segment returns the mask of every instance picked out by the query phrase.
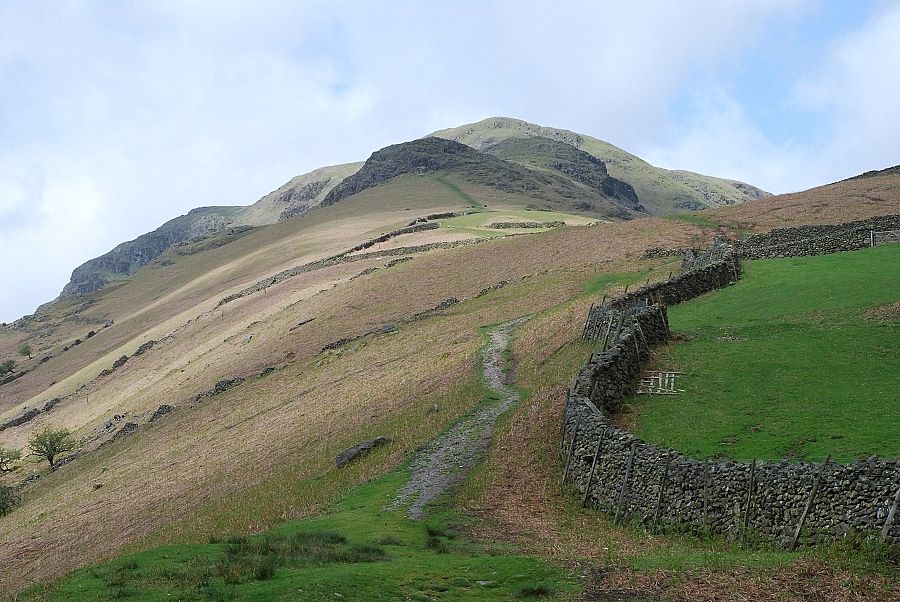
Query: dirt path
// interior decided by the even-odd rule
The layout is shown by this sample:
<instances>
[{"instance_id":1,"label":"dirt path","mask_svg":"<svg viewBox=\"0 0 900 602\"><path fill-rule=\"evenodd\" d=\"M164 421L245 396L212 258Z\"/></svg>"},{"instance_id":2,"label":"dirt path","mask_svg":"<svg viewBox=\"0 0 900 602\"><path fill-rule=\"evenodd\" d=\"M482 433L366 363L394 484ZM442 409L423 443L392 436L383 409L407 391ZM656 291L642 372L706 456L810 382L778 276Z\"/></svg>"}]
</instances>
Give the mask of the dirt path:
<instances>
[{"instance_id":1,"label":"dirt path","mask_svg":"<svg viewBox=\"0 0 900 602\"><path fill-rule=\"evenodd\" d=\"M410 518L421 519L424 514L424 506L436 499L451 486L463 480L489 446L498 417L520 398L518 393L508 385L502 370L503 360L501 355L508 346L513 330L528 318L519 318L500 325L490 332L490 343L481 350L485 382L499 399L463 418L447 432L433 440L418 453L412 464L412 473L410 479L394 500L391 508L397 508L412 501L407 511Z\"/></svg>"}]
</instances>

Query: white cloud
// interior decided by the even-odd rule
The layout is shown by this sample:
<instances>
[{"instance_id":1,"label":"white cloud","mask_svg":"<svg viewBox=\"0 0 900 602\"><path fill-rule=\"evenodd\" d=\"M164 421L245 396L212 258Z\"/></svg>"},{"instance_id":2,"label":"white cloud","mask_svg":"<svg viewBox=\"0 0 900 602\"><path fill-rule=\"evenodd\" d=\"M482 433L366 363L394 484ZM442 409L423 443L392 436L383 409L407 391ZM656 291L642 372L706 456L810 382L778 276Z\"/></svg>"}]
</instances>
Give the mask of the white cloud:
<instances>
[{"instance_id":1,"label":"white cloud","mask_svg":"<svg viewBox=\"0 0 900 602\"><path fill-rule=\"evenodd\" d=\"M748 118L745 109L750 99L737 99L720 87L712 86L693 96L687 112L665 140L643 147L643 157L669 168L690 166L691 170L744 180L775 192L797 191L900 163L897 142L900 138L900 113L897 109L897 100L900 96L900 80L893 75L900 72L900 5L895 3L875 14L861 27L835 39L825 54L783 94L784 107L772 107L771 111L788 110L812 119L816 126L810 137L777 142L779 132L767 132Z\"/></svg>"},{"instance_id":2,"label":"white cloud","mask_svg":"<svg viewBox=\"0 0 900 602\"><path fill-rule=\"evenodd\" d=\"M742 104L721 88L705 87L702 94L693 95L688 105L688 114L678 126L673 128L669 139L656 146L641 147L639 154L653 164L674 169L684 169L731 179L746 181L769 191L782 192L802 189L829 181L830 175L825 165L817 167L810 148L793 142L775 144L747 115Z\"/></svg>"},{"instance_id":3,"label":"white cloud","mask_svg":"<svg viewBox=\"0 0 900 602\"><path fill-rule=\"evenodd\" d=\"M838 39L818 70L797 82L793 95L799 105L807 109L821 112L823 119L829 126L825 131L825 157L842 175L847 176L878 167L885 167L899 163L898 142L900 138L900 113L897 108L900 95L900 81L896 74L900 73L900 4L894 3L873 17L865 26Z\"/></svg>"},{"instance_id":4,"label":"white cloud","mask_svg":"<svg viewBox=\"0 0 900 602\"><path fill-rule=\"evenodd\" d=\"M52 177L53 183L35 188L26 193L28 203L34 205L31 214L17 227L3 233L0 243L0 252L4 259L4 278L12 278L11 286L2 287L5 308L33 310L33 300L49 300L59 292L58 282L65 281L71 268L67 261L73 256L78 257L95 252L97 241L105 240L107 232L104 226L103 213L106 202L101 191L79 170L61 170ZM0 192L4 189L0 183Z\"/></svg>"},{"instance_id":5,"label":"white cloud","mask_svg":"<svg viewBox=\"0 0 900 602\"><path fill-rule=\"evenodd\" d=\"M796 19L810 3L767 0L621 3L577 1L554 4L515 1L431 3L292 2L184 2L149 0L123 4L84 0L49 4L12 0L0 4L0 156L0 255L16 259L5 267L4 278L17 284L0 292L0 320L11 320L56 295L74 266L199 205L250 203L293 176L322 165L364 159L372 150L439 129L495 115L507 115L594 135L634 151L649 149L675 166L781 185L798 149L774 145L742 109L743 100L723 93L695 107L694 118L681 123L682 142L673 137L671 104L693 81L721 79L725 63L736 62L772 21ZM871 78L873 69L859 70L870 53L892 54L889 25L881 27L882 45L853 54L864 39L836 46L831 58L844 80L824 69L796 92L842 86L853 73ZM874 115L883 102L862 96L856 105L823 109L843 118L860 109ZM898 139L893 130L879 131L875 119L864 123L867 136ZM859 143L859 161L870 157L864 143Z\"/></svg>"}]
</instances>

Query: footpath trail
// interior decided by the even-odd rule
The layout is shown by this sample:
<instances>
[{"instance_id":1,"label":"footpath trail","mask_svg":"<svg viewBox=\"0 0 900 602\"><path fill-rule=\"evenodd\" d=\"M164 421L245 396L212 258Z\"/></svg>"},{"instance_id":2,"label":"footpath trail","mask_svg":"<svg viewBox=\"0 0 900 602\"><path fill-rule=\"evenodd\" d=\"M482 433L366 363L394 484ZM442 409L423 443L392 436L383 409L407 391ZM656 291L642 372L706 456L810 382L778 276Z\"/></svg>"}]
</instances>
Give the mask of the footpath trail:
<instances>
[{"instance_id":1,"label":"footpath trail","mask_svg":"<svg viewBox=\"0 0 900 602\"><path fill-rule=\"evenodd\" d=\"M482 350L482 357L484 378L497 400L464 417L448 431L433 440L422 449L413 460L411 477L393 502L392 509L410 503L407 513L410 518L421 519L424 515L424 507L436 499L450 487L461 481L476 464L481 456L489 447L497 420L511 405L519 400L519 394L507 383L502 367L503 363L502 354L508 345L513 331L528 318L524 317L506 322L490 331L490 341Z\"/></svg>"}]
</instances>

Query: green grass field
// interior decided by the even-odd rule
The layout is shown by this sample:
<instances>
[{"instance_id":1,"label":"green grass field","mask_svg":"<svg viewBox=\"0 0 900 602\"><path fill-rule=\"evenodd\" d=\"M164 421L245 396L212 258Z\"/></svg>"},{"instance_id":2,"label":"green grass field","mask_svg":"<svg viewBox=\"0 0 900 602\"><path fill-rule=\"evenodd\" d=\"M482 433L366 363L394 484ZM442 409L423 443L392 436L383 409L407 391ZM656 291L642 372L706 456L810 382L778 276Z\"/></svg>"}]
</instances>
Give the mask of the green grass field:
<instances>
[{"instance_id":1,"label":"green grass field","mask_svg":"<svg viewBox=\"0 0 900 602\"><path fill-rule=\"evenodd\" d=\"M900 395L896 376L900 373L900 313L884 309L875 317L866 311L900 301L900 245L888 245L872 249L817 257L744 262L745 272L738 284L669 309L670 325L689 339L667 347L657 359L657 366L685 371L679 386L687 391L680 396L640 396L634 400L637 435L646 439L698 457L725 456L741 460L791 458L821 460L828 454L843 462L874 454L890 457L900 455L900 413L896 410Z\"/></svg>"},{"instance_id":2,"label":"green grass field","mask_svg":"<svg viewBox=\"0 0 900 602\"><path fill-rule=\"evenodd\" d=\"M514 233L532 233L544 231L540 229L488 229L487 225L496 222L512 221L531 222L565 221L568 225L584 225L597 221L588 216L552 211L511 208L499 210L482 210L466 215L439 220L442 228L489 237L503 236Z\"/></svg>"},{"instance_id":3,"label":"green grass field","mask_svg":"<svg viewBox=\"0 0 900 602\"><path fill-rule=\"evenodd\" d=\"M22 599L77 600L137 599L142 600L351 600L444 600L553 599L576 590L577 584L570 574L537 559L498 553L457 537L450 527L456 518L450 513L437 511L427 522L409 521L402 511L383 510L409 475L399 470L352 491L330 511L317 518L284 523L272 531L250 537L240 537L198 545L167 546L123 557L108 563L75 572L52 588L29 590Z\"/></svg>"}]
</instances>

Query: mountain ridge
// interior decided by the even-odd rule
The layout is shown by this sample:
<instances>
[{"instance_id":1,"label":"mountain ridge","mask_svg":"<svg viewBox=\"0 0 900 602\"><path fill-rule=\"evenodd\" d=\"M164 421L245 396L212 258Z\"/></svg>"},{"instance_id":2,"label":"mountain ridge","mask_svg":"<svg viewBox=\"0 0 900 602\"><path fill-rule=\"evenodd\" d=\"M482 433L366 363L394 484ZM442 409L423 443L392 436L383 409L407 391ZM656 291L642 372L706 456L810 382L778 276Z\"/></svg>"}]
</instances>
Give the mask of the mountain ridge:
<instances>
[{"instance_id":1,"label":"mountain ridge","mask_svg":"<svg viewBox=\"0 0 900 602\"><path fill-rule=\"evenodd\" d=\"M549 199L574 199L575 210L618 219L626 219L643 214L661 214L733 204L767 196L766 192L749 184L682 171L663 170L607 142L568 130L546 127L511 118L496 117L444 130L406 144L420 144L429 138L451 140L480 154L474 155L463 149L445 153L450 148L437 146L432 151L471 159L469 167L455 166L464 170L464 176L503 190L519 189L523 194ZM352 185L346 182L358 174L367 162L356 162L320 168L293 178L251 205L230 207L201 207L166 222L161 226L75 268L59 298L92 292L126 278L173 246L220 232L231 226L264 226L301 215L323 203L334 203L339 195L343 199L368 187L361 187L362 176L356 177ZM441 159L419 157L420 167L441 165ZM391 145L372 154L376 161L400 145ZM384 173L373 177L382 182L388 174ZM477 171L470 165L477 162L482 164ZM529 185L543 191L528 191Z\"/></svg>"}]
</instances>

